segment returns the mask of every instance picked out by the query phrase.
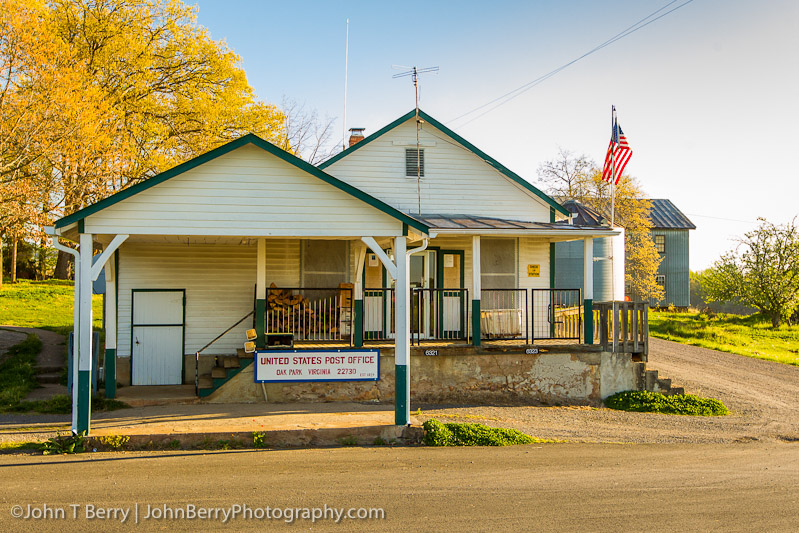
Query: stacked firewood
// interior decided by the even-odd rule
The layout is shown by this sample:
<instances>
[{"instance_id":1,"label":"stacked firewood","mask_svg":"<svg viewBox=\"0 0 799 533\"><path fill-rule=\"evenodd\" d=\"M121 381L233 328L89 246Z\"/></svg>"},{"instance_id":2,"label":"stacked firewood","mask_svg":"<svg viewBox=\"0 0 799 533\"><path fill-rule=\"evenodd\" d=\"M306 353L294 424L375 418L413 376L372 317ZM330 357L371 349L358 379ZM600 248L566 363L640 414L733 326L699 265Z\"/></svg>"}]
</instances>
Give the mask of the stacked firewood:
<instances>
[{"instance_id":1,"label":"stacked firewood","mask_svg":"<svg viewBox=\"0 0 799 533\"><path fill-rule=\"evenodd\" d=\"M301 307L303 307L313 315L313 311L308 307L309 300L301 295L299 294L295 294L290 290L282 290L277 287L275 283L271 283L267 301L269 309L281 308L286 309L295 309Z\"/></svg>"},{"instance_id":2,"label":"stacked firewood","mask_svg":"<svg viewBox=\"0 0 799 533\"><path fill-rule=\"evenodd\" d=\"M268 309L267 318L267 329L293 333L301 336L311 334L335 334L339 331L337 325L339 309L334 305L326 305L321 301L309 302L308 298L289 290L280 289L272 282L267 298Z\"/></svg>"}]
</instances>

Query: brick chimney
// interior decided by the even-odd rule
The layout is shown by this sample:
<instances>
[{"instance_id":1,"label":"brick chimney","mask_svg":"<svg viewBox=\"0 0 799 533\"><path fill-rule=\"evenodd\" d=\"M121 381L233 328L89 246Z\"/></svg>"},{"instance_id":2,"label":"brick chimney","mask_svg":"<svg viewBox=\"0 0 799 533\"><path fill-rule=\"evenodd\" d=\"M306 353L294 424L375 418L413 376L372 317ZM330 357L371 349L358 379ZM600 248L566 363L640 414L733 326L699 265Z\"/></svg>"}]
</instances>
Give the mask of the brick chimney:
<instances>
[{"instance_id":1,"label":"brick chimney","mask_svg":"<svg viewBox=\"0 0 799 533\"><path fill-rule=\"evenodd\" d=\"M349 147L351 147L357 143L363 140L364 138L363 132L365 128L350 128Z\"/></svg>"}]
</instances>

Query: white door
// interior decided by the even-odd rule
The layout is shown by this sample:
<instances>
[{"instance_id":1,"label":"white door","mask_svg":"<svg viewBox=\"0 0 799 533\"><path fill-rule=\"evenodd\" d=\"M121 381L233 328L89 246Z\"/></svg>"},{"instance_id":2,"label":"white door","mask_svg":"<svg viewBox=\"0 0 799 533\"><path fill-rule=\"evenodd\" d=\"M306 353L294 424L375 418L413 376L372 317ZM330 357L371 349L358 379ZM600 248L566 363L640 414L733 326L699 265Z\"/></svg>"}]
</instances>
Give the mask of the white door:
<instances>
[{"instance_id":1,"label":"white door","mask_svg":"<svg viewBox=\"0 0 799 533\"><path fill-rule=\"evenodd\" d=\"M463 276L463 253L448 253L444 250L441 270L443 274L440 284L442 289L459 289L450 291L442 291L441 303L442 309L441 313L443 330L443 337L448 339L464 337L462 312L464 305L464 294L461 290L461 280Z\"/></svg>"},{"instance_id":2,"label":"white door","mask_svg":"<svg viewBox=\"0 0 799 533\"><path fill-rule=\"evenodd\" d=\"M132 385L177 385L182 383L184 319L184 290L165 290L163 291L133 291L132 350Z\"/></svg>"}]
</instances>

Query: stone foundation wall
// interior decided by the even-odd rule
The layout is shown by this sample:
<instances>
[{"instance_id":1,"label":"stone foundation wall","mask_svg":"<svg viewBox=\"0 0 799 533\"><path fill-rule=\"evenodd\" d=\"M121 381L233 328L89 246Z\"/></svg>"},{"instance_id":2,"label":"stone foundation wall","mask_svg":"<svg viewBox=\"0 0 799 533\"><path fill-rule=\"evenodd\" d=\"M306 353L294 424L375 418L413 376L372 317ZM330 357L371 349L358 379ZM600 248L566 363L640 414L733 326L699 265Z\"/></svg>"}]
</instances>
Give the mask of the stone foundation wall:
<instances>
[{"instance_id":1,"label":"stone foundation wall","mask_svg":"<svg viewBox=\"0 0 799 533\"><path fill-rule=\"evenodd\" d=\"M603 399L617 392L641 389L644 363L633 362L631 355L595 351L543 353L533 355L509 352L428 356L411 355L411 402L418 403L458 403L600 405ZM394 356L381 354L381 380L376 382L265 383L267 402L310 402L365 401L394 402ZM254 383L254 366L250 365L208 397L208 401L220 403L250 403L265 401L261 384Z\"/></svg>"}]
</instances>

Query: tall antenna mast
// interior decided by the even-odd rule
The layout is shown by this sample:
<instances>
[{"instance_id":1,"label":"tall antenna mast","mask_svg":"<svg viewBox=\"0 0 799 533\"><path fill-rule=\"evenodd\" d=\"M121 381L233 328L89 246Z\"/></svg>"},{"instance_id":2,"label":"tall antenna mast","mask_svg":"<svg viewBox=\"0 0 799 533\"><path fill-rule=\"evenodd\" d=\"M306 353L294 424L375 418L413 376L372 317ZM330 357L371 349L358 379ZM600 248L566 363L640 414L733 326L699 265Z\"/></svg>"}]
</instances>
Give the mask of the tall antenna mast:
<instances>
[{"instance_id":1,"label":"tall antenna mast","mask_svg":"<svg viewBox=\"0 0 799 533\"><path fill-rule=\"evenodd\" d=\"M344 88L344 104L342 125L343 129L342 140L342 148L345 149L347 148L347 90L348 70L348 42L349 24L349 20L347 17L346 22L345 54L345 65Z\"/></svg>"},{"instance_id":2,"label":"tall antenna mast","mask_svg":"<svg viewBox=\"0 0 799 533\"><path fill-rule=\"evenodd\" d=\"M415 66L411 67L406 67L393 64L392 68L399 69L404 68L411 69L404 72L393 75L392 78L396 78L412 76L415 93L415 108L416 130L416 152L417 174L418 215L421 215L421 168L420 145L420 132L422 121L419 116L419 87L418 78L420 74L427 73L436 73L440 70L438 66L419 69Z\"/></svg>"}]
</instances>

